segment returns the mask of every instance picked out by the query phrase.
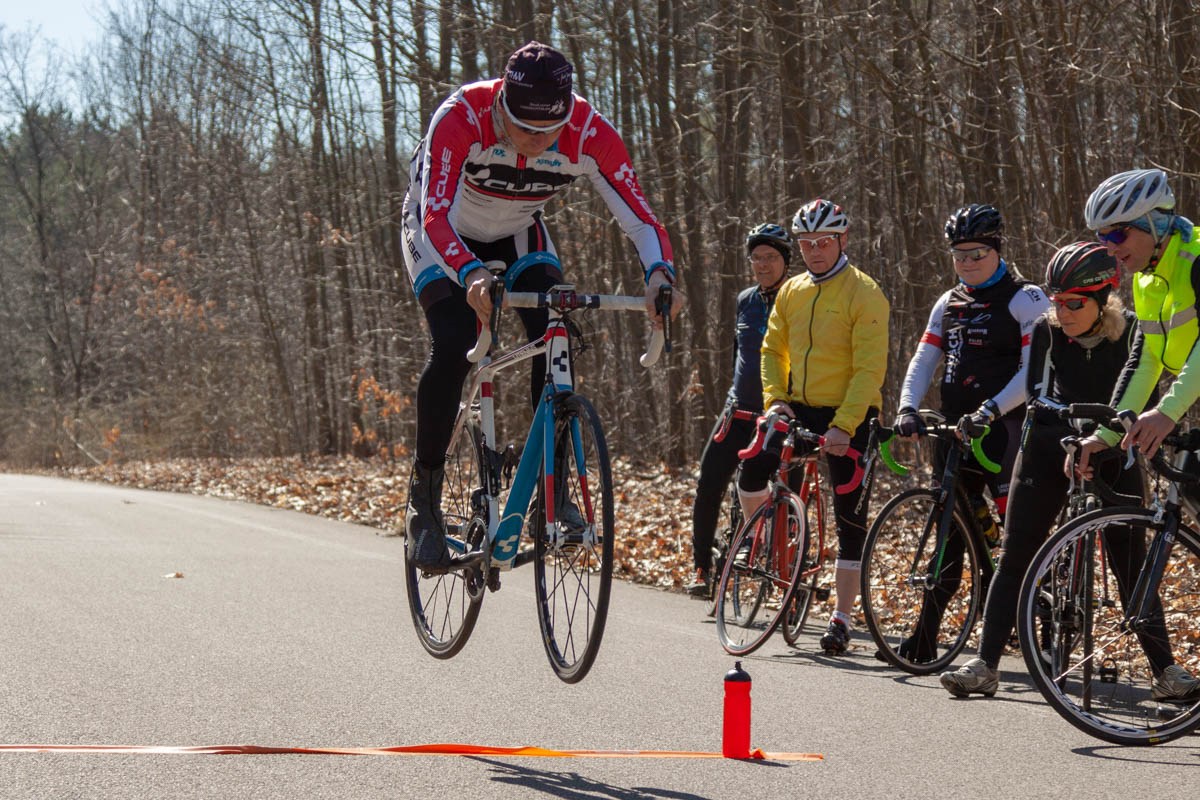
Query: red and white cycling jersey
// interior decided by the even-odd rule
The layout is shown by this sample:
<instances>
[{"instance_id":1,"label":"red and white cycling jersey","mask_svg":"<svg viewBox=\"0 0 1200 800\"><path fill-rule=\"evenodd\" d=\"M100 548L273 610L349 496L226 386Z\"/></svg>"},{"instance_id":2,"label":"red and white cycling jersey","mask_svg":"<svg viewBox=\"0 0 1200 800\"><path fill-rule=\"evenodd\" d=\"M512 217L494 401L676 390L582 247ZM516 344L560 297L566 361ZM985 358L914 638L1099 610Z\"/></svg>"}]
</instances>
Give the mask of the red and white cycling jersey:
<instances>
[{"instance_id":1,"label":"red and white cycling jersey","mask_svg":"<svg viewBox=\"0 0 1200 800\"><path fill-rule=\"evenodd\" d=\"M495 99L503 80L495 79L462 86L438 108L411 164L411 181L404 207L404 256L416 291L442 274L461 284L462 268L478 266L477 258L464 241L493 242L527 231L550 199L581 175L588 176L634 245L645 270L673 261L668 235L645 201L625 145L613 127L582 98L575 96L572 113L553 148L528 160L500 136Z\"/></svg>"}]
</instances>

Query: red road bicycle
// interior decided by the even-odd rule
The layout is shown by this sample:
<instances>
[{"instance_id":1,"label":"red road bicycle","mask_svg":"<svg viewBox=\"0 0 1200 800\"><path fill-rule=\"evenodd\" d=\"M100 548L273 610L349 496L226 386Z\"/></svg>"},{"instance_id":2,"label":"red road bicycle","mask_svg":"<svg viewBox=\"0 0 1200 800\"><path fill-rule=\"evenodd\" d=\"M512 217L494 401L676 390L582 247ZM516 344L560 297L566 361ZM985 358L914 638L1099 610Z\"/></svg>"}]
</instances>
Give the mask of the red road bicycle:
<instances>
[{"instance_id":1,"label":"red road bicycle","mask_svg":"<svg viewBox=\"0 0 1200 800\"><path fill-rule=\"evenodd\" d=\"M734 534L717 587L715 612L718 635L724 650L735 655L745 655L759 648L782 623L787 644L794 645L802 630L814 599L828 599L829 587L821 585L825 532L825 509L818 455L825 438L804 428L800 423L778 415L767 415L759 419L758 434L750 447L738 453L744 460L758 454L768 433L774 431L783 436L779 466L769 485L768 498ZM835 489L839 494L851 491L862 481L865 472L861 464L850 482ZM797 468L803 469L803 479L797 492L790 489L788 473ZM758 415L737 410L738 418L751 419ZM847 454L859 459L859 453L851 448Z\"/></svg>"}]
</instances>

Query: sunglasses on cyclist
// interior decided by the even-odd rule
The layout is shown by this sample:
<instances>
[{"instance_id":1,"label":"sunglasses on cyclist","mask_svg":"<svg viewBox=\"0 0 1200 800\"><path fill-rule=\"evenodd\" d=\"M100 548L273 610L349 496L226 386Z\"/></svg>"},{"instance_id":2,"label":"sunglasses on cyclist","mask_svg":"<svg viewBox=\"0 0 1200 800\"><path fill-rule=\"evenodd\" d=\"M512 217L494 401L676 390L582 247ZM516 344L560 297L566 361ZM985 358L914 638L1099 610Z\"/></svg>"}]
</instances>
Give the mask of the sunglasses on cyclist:
<instances>
[{"instance_id":1,"label":"sunglasses on cyclist","mask_svg":"<svg viewBox=\"0 0 1200 800\"><path fill-rule=\"evenodd\" d=\"M782 262L784 257L778 252L774 251L762 254L756 253L749 256L748 259L751 264L768 264Z\"/></svg>"},{"instance_id":2,"label":"sunglasses on cyclist","mask_svg":"<svg viewBox=\"0 0 1200 800\"><path fill-rule=\"evenodd\" d=\"M573 96L565 116L560 121L544 126L536 126L522 121L516 117L508 106L505 94L501 91L500 96L501 104L510 123L523 132L533 134L547 134L557 132L566 125L570 118L573 107Z\"/></svg>"},{"instance_id":3,"label":"sunglasses on cyclist","mask_svg":"<svg viewBox=\"0 0 1200 800\"><path fill-rule=\"evenodd\" d=\"M797 240L801 248L810 250L812 249L825 247L827 244L838 240L840 234L831 234L811 239L807 239L801 238Z\"/></svg>"},{"instance_id":4,"label":"sunglasses on cyclist","mask_svg":"<svg viewBox=\"0 0 1200 800\"><path fill-rule=\"evenodd\" d=\"M986 246L967 250L951 248L950 253L954 261L961 262L969 260L976 262L983 260L993 248Z\"/></svg>"},{"instance_id":5,"label":"sunglasses on cyclist","mask_svg":"<svg viewBox=\"0 0 1200 800\"><path fill-rule=\"evenodd\" d=\"M1116 245L1122 244L1128 237L1128 231L1133 226L1123 225L1114 228L1106 233L1097 231L1096 235L1100 242Z\"/></svg>"},{"instance_id":6,"label":"sunglasses on cyclist","mask_svg":"<svg viewBox=\"0 0 1200 800\"><path fill-rule=\"evenodd\" d=\"M1080 311L1086 304L1087 298L1076 295L1067 294L1053 296L1052 299L1057 305L1065 308L1073 312Z\"/></svg>"}]
</instances>

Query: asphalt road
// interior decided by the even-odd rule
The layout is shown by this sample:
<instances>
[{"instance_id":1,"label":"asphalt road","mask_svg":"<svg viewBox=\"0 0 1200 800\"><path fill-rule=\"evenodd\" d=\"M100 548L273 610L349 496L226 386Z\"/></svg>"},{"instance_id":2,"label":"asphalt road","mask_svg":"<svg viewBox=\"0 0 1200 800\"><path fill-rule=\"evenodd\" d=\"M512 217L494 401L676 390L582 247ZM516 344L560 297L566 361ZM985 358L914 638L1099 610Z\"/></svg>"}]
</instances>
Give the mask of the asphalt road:
<instances>
[{"instance_id":1,"label":"asphalt road","mask_svg":"<svg viewBox=\"0 0 1200 800\"><path fill-rule=\"evenodd\" d=\"M401 542L364 527L234 502L26 476L0 474L0 745L99 745L363 748L448 742L561 749L719 751L723 673L731 666L699 604L678 595L618 583L603 648L593 672L578 686L556 680L542 653L528 569L507 575L501 591L487 597L474 637L457 658L440 662L424 654L412 630L403 594ZM1079 734L1048 709L1012 660L996 699L951 700L932 678L909 678L876 662L862 633L849 657L831 659L817 653L815 632L795 651L773 642L745 663L753 679L753 744L766 751L823 753L823 762L747 762L670 758L546 758L411 756L40 753L0 751L0 798L292 798L517 797L597 798L860 797L1193 797L1200 767L1200 736L1150 749L1117 748Z\"/></svg>"}]
</instances>

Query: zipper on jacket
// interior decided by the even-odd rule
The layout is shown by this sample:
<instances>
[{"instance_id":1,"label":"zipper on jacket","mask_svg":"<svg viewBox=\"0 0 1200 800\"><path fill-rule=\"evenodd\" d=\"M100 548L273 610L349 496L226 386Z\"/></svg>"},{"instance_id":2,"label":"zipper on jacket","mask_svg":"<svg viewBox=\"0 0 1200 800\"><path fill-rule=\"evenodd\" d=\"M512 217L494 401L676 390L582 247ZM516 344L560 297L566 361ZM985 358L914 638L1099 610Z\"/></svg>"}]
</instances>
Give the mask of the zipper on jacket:
<instances>
[{"instance_id":1,"label":"zipper on jacket","mask_svg":"<svg viewBox=\"0 0 1200 800\"><path fill-rule=\"evenodd\" d=\"M815 310L822 288L821 284L814 284L817 290L810 308L809 328L808 332L809 338L809 343L804 356L804 378L801 385L801 402L805 405L809 405L807 398L808 363L813 347L813 338L815 318Z\"/></svg>"}]
</instances>

